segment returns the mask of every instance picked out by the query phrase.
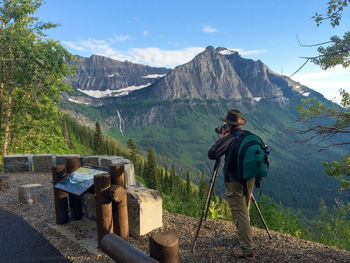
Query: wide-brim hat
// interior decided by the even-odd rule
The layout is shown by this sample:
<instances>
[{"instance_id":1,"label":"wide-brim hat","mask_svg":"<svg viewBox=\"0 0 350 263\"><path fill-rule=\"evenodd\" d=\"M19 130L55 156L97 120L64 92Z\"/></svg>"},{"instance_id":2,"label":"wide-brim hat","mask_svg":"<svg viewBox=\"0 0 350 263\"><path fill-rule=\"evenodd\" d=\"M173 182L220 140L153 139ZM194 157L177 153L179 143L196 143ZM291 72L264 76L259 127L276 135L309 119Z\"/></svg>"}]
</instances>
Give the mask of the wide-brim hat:
<instances>
[{"instance_id":1,"label":"wide-brim hat","mask_svg":"<svg viewBox=\"0 0 350 263\"><path fill-rule=\"evenodd\" d=\"M222 117L219 118L229 124L236 125L242 125L246 124L246 120L241 116L241 112L240 111L231 109L232 110L229 110L226 116Z\"/></svg>"}]
</instances>

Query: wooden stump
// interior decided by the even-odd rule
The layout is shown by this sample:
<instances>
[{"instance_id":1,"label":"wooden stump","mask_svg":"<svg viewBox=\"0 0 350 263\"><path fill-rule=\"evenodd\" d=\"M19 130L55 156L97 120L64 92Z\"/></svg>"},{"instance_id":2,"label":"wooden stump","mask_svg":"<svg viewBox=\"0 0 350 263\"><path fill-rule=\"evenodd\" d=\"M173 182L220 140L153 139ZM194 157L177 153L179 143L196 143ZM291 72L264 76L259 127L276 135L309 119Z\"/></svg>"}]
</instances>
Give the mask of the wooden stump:
<instances>
[{"instance_id":1,"label":"wooden stump","mask_svg":"<svg viewBox=\"0 0 350 263\"><path fill-rule=\"evenodd\" d=\"M33 183L35 184L28 184L20 186L18 190L18 200L23 203L30 205L36 204L40 202L40 199L44 198L42 197L41 197L43 193L43 188L41 184L37 184Z\"/></svg>"},{"instance_id":2,"label":"wooden stump","mask_svg":"<svg viewBox=\"0 0 350 263\"><path fill-rule=\"evenodd\" d=\"M114 227L114 233L115 233L125 240L129 241L129 224L128 217L127 198L126 190L119 202L113 201L112 204L113 221ZM124 165L110 165L111 184L125 189L125 174Z\"/></svg>"},{"instance_id":3,"label":"wooden stump","mask_svg":"<svg viewBox=\"0 0 350 263\"><path fill-rule=\"evenodd\" d=\"M111 185L110 180L110 174L99 174L94 176L94 186L96 197L96 219L97 229L98 247L101 248L101 241L104 236L109 233L113 233L113 228L112 207L112 203L108 195L108 191Z\"/></svg>"},{"instance_id":4,"label":"wooden stump","mask_svg":"<svg viewBox=\"0 0 350 263\"><path fill-rule=\"evenodd\" d=\"M172 230L168 231L155 234L154 236L150 237L149 241L150 251L150 256L163 263L178 263L179 261L179 244L178 237L176 231Z\"/></svg>"},{"instance_id":5,"label":"wooden stump","mask_svg":"<svg viewBox=\"0 0 350 263\"><path fill-rule=\"evenodd\" d=\"M69 222L68 205L68 193L65 192L54 188L54 199L56 218L56 224L64 224ZM52 167L52 177L53 183L54 185L64 178L67 175L65 165L59 165L61 166L56 166Z\"/></svg>"}]
</instances>

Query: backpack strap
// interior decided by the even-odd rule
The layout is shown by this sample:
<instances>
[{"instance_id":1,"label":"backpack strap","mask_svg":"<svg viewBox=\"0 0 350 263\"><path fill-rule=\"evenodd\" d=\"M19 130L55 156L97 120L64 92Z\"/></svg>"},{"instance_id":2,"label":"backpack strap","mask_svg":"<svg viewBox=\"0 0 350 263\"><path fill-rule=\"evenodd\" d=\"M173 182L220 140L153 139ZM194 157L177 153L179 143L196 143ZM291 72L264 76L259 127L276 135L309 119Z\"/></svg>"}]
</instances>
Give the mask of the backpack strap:
<instances>
[{"instance_id":1,"label":"backpack strap","mask_svg":"<svg viewBox=\"0 0 350 263\"><path fill-rule=\"evenodd\" d=\"M241 143L244 139L245 137L251 134L249 131L244 130L243 133L238 134L238 135L231 144L230 147L231 147L230 152L234 155L229 159L236 161L235 166L237 170L234 172L238 173L238 169L239 165L238 155L239 147Z\"/></svg>"}]
</instances>

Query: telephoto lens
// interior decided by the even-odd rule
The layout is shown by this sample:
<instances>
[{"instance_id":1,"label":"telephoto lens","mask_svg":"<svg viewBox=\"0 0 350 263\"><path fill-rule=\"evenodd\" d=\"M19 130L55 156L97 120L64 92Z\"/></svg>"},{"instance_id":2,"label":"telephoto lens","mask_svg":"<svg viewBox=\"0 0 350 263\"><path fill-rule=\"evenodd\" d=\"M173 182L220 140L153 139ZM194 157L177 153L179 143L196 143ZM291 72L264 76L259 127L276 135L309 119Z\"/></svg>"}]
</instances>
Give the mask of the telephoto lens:
<instances>
[{"instance_id":1,"label":"telephoto lens","mask_svg":"<svg viewBox=\"0 0 350 263\"><path fill-rule=\"evenodd\" d=\"M220 125L216 127L215 130L216 133L221 134L222 132L222 126Z\"/></svg>"},{"instance_id":2,"label":"telephoto lens","mask_svg":"<svg viewBox=\"0 0 350 263\"><path fill-rule=\"evenodd\" d=\"M225 124L218 126L215 128L215 132L219 134L223 134L222 133L223 128L226 133L227 131L227 125L225 122Z\"/></svg>"}]
</instances>

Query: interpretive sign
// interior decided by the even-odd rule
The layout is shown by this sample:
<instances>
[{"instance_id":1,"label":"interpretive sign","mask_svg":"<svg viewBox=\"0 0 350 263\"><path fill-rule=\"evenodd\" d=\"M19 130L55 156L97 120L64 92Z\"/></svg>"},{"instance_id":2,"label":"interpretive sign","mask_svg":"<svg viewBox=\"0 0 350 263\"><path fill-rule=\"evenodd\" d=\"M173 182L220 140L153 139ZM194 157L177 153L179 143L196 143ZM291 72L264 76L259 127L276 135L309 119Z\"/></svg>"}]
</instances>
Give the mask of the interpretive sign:
<instances>
[{"instance_id":1,"label":"interpretive sign","mask_svg":"<svg viewBox=\"0 0 350 263\"><path fill-rule=\"evenodd\" d=\"M87 190L93 186L94 182L94 175L107 173L108 172L100 168L96 169L92 167L81 167L75 171L67 176L56 184L56 185L53 186L57 189L70 193L80 196L84 194Z\"/></svg>"}]
</instances>

